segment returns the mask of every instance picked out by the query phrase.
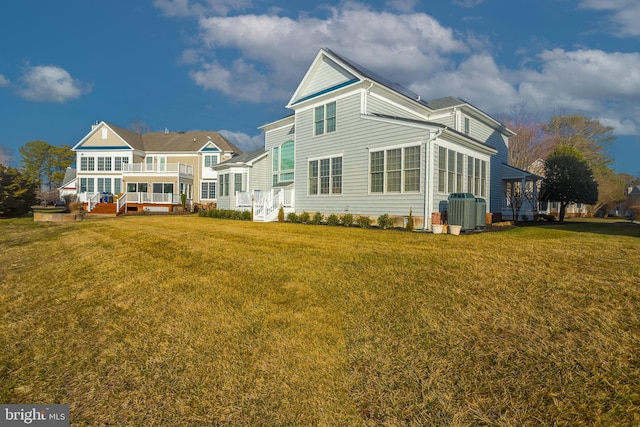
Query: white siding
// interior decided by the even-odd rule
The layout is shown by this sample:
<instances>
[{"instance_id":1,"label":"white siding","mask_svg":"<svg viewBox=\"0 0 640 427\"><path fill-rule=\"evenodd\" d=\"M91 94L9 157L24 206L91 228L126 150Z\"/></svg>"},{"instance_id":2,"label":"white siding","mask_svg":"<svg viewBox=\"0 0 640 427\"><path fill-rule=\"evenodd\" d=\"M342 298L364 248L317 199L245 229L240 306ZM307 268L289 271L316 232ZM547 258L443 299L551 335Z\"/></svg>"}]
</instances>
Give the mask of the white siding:
<instances>
[{"instance_id":1,"label":"white siding","mask_svg":"<svg viewBox=\"0 0 640 427\"><path fill-rule=\"evenodd\" d=\"M300 99L305 97L346 82L355 78L355 77L342 68L338 66L332 61L327 58L325 58L318 66L310 80L306 82L304 87L300 92L298 98Z\"/></svg>"},{"instance_id":2,"label":"white siding","mask_svg":"<svg viewBox=\"0 0 640 427\"><path fill-rule=\"evenodd\" d=\"M340 214L347 212L375 216L386 213L393 215L407 215L412 208L415 216L422 216L424 207L423 184L419 193L407 193L382 195L369 193L369 154L371 149L384 148L402 144L423 145L422 141L429 135L429 131L364 119L360 118L360 93L355 93L348 97L337 100L337 128L336 132L318 136L313 136L313 109L307 109L296 114L296 211L332 213ZM342 156L342 195L308 195L308 159ZM424 179L424 150L421 150L421 183Z\"/></svg>"}]
</instances>

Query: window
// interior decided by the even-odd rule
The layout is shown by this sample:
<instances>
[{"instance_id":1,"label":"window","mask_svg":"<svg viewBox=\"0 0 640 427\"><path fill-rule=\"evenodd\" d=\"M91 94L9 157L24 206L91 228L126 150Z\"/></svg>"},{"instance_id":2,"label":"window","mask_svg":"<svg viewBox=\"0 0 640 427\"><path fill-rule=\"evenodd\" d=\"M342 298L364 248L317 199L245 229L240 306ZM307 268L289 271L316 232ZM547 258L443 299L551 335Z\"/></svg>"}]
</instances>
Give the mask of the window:
<instances>
[{"instance_id":1,"label":"window","mask_svg":"<svg viewBox=\"0 0 640 427\"><path fill-rule=\"evenodd\" d=\"M318 160L314 160L309 162L309 195L318 195Z\"/></svg>"},{"instance_id":2,"label":"window","mask_svg":"<svg viewBox=\"0 0 640 427\"><path fill-rule=\"evenodd\" d=\"M138 192L142 192L146 193L148 190L148 184L146 183L127 183L127 192L131 192L133 193Z\"/></svg>"},{"instance_id":3,"label":"window","mask_svg":"<svg viewBox=\"0 0 640 427\"><path fill-rule=\"evenodd\" d=\"M220 189L220 193L221 197L225 197L229 196L229 174L225 174L223 175L219 175Z\"/></svg>"},{"instance_id":4,"label":"window","mask_svg":"<svg viewBox=\"0 0 640 427\"><path fill-rule=\"evenodd\" d=\"M480 196L482 197L486 197L487 172L486 170L487 162L485 161L481 161L481 177L480 186L481 184L480 192Z\"/></svg>"},{"instance_id":5,"label":"window","mask_svg":"<svg viewBox=\"0 0 640 427\"><path fill-rule=\"evenodd\" d=\"M215 199L216 197L216 183L212 181L203 181L201 184L201 198L204 199Z\"/></svg>"},{"instance_id":6,"label":"window","mask_svg":"<svg viewBox=\"0 0 640 427\"><path fill-rule=\"evenodd\" d=\"M407 192L418 192L420 189L420 149L419 145L414 147L410 147L404 148L404 190Z\"/></svg>"},{"instance_id":7,"label":"window","mask_svg":"<svg viewBox=\"0 0 640 427\"><path fill-rule=\"evenodd\" d=\"M97 178L97 191L100 193L104 192L108 192L110 191L110 187L107 191L105 181L109 182L109 188L110 186L110 179L101 178Z\"/></svg>"},{"instance_id":8,"label":"window","mask_svg":"<svg viewBox=\"0 0 640 427\"><path fill-rule=\"evenodd\" d=\"M335 157L309 161L309 195L315 195L342 194L342 157Z\"/></svg>"},{"instance_id":9,"label":"window","mask_svg":"<svg viewBox=\"0 0 640 427\"><path fill-rule=\"evenodd\" d=\"M121 193L122 189L122 182L121 178L114 178L114 193L117 194Z\"/></svg>"},{"instance_id":10,"label":"window","mask_svg":"<svg viewBox=\"0 0 640 427\"><path fill-rule=\"evenodd\" d=\"M101 129L101 138L104 140L106 140L108 135L106 126Z\"/></svg>"},{"instance_id":11,"label":"window","mask_svg":"<svg viewBox=\"0 0 640 427\"><path fill-rule=\"evenodd\" d=\"M205 155L203 156L204 160L204 166L207 167L212 167L218 164L218 156L217 154L215 155Z\"/></svg>"},{"instance_id":12,"label":"window","mask_svg":"<svg viewBox=\"0 0 640 427\"><path fill-rule=\"evenodd\" d=\"M93 171L94 169L94 157L82 157L81 160L81 165L80 170L83 171Z\"/></svg>"},{"instance_id":13,"label":"window","mask_svg":"<svg viewBox=\"0 0 640 427\"><path fill-rule=\"evenodd\" d=\"M315 108L314 113L314 121L315 135L322 135L326 133L336 132L336 116L337 118L336 102L331 102L331 103L321 106Z\"/></svg>"},{"instance_id":14,"label":"window","mask_svg":"<svg viewBox=\"0 0 640 427\"><path fill-rule=\"evenodd\" d=\"M470 132L470 119L467 117L465 117L464 120L464 133L468 135Z\"/></svg>"},{"instance_id":15,"label":"window","mask_svg":"<svg viewBox=\"0 0 640 427\"><path fill-rule=\"evenodd\" d=\"M81 178L80 181L80 192L94 192L94 178Z\"/></svg>"},{"instance_id":16,"label":"window","mask_svg":"<svg viewBox=\"0 0 640 427\"><path fill-rule=\"evenodd\" d=\"M279 147L274 147L272 152L273 152L272 166L273 178L272 182L275 185L280 182L294 181L295 150L295 145L294 141L287 141Z\"/></svg>"},{"instance_id":17,"label":"window","mask_svg":"<svg viewBox=\"0 0 640 427\"><path fill-rule=\"evenodd\" d=\"M438 168L438 192L446 192L446 176L447 158L446 160L447 154L447 149L444 147L439 147Z\"/></svg>"},{"instance_id":18,"label":"window","mask_svg":"<svg viewBox=\"0 0 640 427\"><path fill-rule=\"evenodd\" d=\"M153 183L152 185L153 193L166 194L173 194L173 183Z\"/></svg>"},{"instance_id":19,"label":"window","mask_svg":"<svg viewBox=\"0 0 640 427\"><path fill-rule=\"evenodd\" d=\"M463 182L464 164L464 155L461 153L457 153L456 170L456 187L458 192L463 192L464 190Z\"/></svg>"},{"instance_id":20,"label":"window","mask_svg":"<svg viewBox=\"0 0 640 427\"><path fill-rule=\"evenodd\" d=\"M384 151L380 151L371 153L370 157L371 183L371 193L384 193Z\"/></svg>"},{"instance_id":21,"label":"window","mask_svg":"<svg viewBox=\"0 0 640 427\"><path fill-rule=\"evenodd\" d=\"M370 152L370 193L389 193L416 192L420 190L420 146L414 146L410 147L389 149L384 151Z\"/></svg>"},{"instance_id":22,"label":"window","mask_svg":"<svg viewBox=\"0 0 640 427\"><path fill-rule=\"evenodd\" d=\"M146 163L146 171L153 171L153 157L146 157L145 161Z\"/></svg>"},{"instance_id":23,"label":"window","mask_svg":"<svg viewBox=\"0 0 640 427\"><path fill-rule=\"evenodd\" d=\"M469 156L467 162L468 160L467 169L467 192L470 193L475 194L474 183L473 178L474 172L474 158L470 156Z\"/></svg>"},{"instance_id":24,"label":"window","mask_svg":"<svg viewBox=\"0 0 640 427\"><path fill-rule=\"evenodd\" d=\"M332 165L331 163L332 179L332 185L331 194L342 194L342 157L336 157L331 159Z\"/></svg>"},{"instance_id":25,"label":"window","mask_svg":"<svg viewBox=\"0 0 640 427\"><path fill-rule=\"evenodd\" d=\"M402 149L394 149L392 150L387 150L386 155L386 169L387 185L386 192L401 192L401 186L402 164L401 160L402 154Z\"/></svg>"},{"instance_id":26,"label":"window","mask_svg":"<svg viewBox=\"0 0 640 427\"><path fill-rule=\"evenodd\" d=\"M480 159L475 158L474 175L474 188L475 190L474 194L476 194L480 193L480 188L481 190L480 183Z\"/></svg>"},{"instance_id":27,"label":"window","mask_svg":"<svg viewBox=\"0 0 640 427\"><path fill-rule=\"evenodd\" d=\"M455 183L455 176L456 156L456 152L452 150L448 150L447 175L448 179L447 186L448 192L456 192Z\"/></svg>"},{"instance_id":28,"label":"window","mask_svg":"<svg viewBox=\"0 0 640 427\"><path fill-rule=\"evenodd\" d=\"M121 171L124 169L123 165L128 164L128 158L126 157L115 157L114 160L114 170L117 171Z\"/></svg>"},{"instance_id":29,"label":"window","mask_svg":"<svg viewBox=\"0 0 640 427\"><path fill-rule=\"evenodd\" d=\"M330 167L330 159L321 159L320 162L320 194L329 194Z\"/></svg>"},{"instance_id":30,"label":"window","mask_svg":"<svg viewBox=\"0 0 640 427\"><path fill-rule=\"evenodd\" d=\"M98 157L97 159L98 171L111 171L111 158L109 157Z\"/></svg>"},{"instance_id":31,"label":"window","mask_svg":"<svg viewBox=\"0 0 640 427\"><path fill-rule=\"evenodd\" d=\"M244 191L243 182L243 174L241 173L235 173L234 176L234 192L240 192Z\"/></svg>"}]
</instances>

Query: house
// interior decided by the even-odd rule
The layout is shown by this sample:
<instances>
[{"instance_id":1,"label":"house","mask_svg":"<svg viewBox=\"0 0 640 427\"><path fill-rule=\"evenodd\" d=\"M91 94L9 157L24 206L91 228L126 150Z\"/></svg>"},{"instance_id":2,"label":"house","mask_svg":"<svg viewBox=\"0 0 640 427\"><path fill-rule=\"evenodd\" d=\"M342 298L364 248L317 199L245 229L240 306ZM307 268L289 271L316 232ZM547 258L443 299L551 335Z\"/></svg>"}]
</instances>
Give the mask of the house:
<instances>
[{"instance_id":1,"label":"house","mask_svg":"<svg viewBox=\"0 0 640 427\"><path fill-rule=\"evenodd\" d=\"M77 185L76 187L77 180L76 176L77 172L75 168L67 167L61 186L59 188L59 198L64 199L69 196L77 196Z\"/></svg>"},{"instance_id":2,"label":"house","mask_svg":"<svg viewBox=\"0 0 640 427\"><path fill-rule=\"evenodd\" d=\"M401 218L412 212L418 225L428 229L447 208L447 198L452 193L470 193L485 200L489 211L509 213L504 200L503 164L507 163L507 139L515 134L489 115L460 98L448 97L427 101L416 94L325 48L320 50L286 106L293 114L260 127L266 137L264 151L242 163L235 158L214 167L229 193L218 198L218 206L230 209L254 209L254 221L275 221L280 205L287 211L364 215L375 217L386 213Z\"/></svg>"},{"instance_id":3,"label":"house","mask_svg":"<svg viewBox=\"0 0 640 427\"><path fill-rule=\"evenodd\" d=\"M207 131L172 132L168 131L139 134L105 122L93 124L90 132L72 148L77 154L77 188L78 200L85 203L89 212L101 203L114 213L128 211L172 211L182 204L182 197L188 205L216 202L218 175L212 167L242 152L217 132Z\"/></svg>"}]
</instances>

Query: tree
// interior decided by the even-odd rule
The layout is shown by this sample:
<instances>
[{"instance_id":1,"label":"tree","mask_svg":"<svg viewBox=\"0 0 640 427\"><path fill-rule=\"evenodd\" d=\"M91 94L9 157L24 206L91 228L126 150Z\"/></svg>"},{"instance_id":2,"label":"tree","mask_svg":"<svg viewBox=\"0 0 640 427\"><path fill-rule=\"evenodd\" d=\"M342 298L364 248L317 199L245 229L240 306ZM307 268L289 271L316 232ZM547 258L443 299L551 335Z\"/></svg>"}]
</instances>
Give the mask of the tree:
<instances>
[{"instance_id":1,"label":"tree","mask_svg":"<svg viewBox=\"0 0 640 427\"><path fill-rule=\"evenodd\" d=\"M536 115L527 112L525 104L518 104L511 107L511 113L502 115L501 120L506 126L517 134L509 139L508 148L508 163L513 166L526 171L538 158L546 158L550 151L548 148L541 125Z\"/></svg>"},{"instance_id":2,"label":"tree","mask_svg":"<svg viewBox=\"0 0 640 427\"><path fill-rule=\"evenodd\" d=\"M603 167L607 167L612 161L606 150L609 145L615 140L612 127L602 125L598 120L590 119L582 115L574 115L570 116L552 116L548 123L542 125L542 129L547 133L548 142L554 150L562 146L568 146L576 149L587 163L594 173Z\"/></svg>"},{"instance_id":3,"label":"tree","mask_svg":"<svg viewBox=\"0 0 640 427\"><path fill-rule=\"evenodd\" d=\"M37 182L40 187L47 187L51 190L61 184L67 167L71 165L75 159L75 154L68 145L57 146L53 146L43 141L37 140L25 144L20 150L22 156L23 172Z\"/></svg>"},{"instance_id":4,"label":"tree","mask_svg":"<svg viewBox=\"0 0 640 427\"><path fill-rule=\"evenodd\" d=\"M588 164L574 147L567 146L561 146L550 154L546 161L545 168L545 177L542 187L542 197L546 200L560 202L559 221L563 223L567 205L573 203L595 204L598 199L598 185Z\"/></svg>"},{"instance_id":5,"label":"tree","mask_svg":"<svg viewBox=\"0 0 640 427\"><path fill-rule=\"evenodd\" d=\"M19 149L22 157L23 172L40 186L44 184L48 155L49 157L49 144L40 140L36 140L27 143Z\"/></svg>"},{"instance_id":6,"label":"tree","mask_svg":"<svg viewBox=\"0 0 640 427\"><path fill-rule=\"evenodd\" d=\"M13 217L22 215L28 212L31 206L35 204L36 199L35 194L37 184L25 174L16 169L0 164L0 217Z\"/></svg>"},{"instance_id":7,"label":"tree","mask_svg":"<svg viewBox=\"0 0 640 427\"><path fill-rule=\"evenodd\" d=\"M9 149L2 145L0 145L0 164L6 166L8 166L10 162L11 158L10 154L9 153Z\"/></svg>"}]
</instances>

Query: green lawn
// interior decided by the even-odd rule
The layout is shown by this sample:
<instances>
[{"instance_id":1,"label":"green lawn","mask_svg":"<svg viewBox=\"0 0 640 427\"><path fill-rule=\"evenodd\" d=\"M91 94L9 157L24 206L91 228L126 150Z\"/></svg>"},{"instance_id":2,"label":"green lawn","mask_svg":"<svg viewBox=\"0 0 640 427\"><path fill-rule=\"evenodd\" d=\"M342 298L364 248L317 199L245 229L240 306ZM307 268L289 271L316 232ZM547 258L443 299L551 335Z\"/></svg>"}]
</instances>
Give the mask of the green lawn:
<instances>
[{"instance_id":1,"label":"green lawn","mask_svg":"<svg viewBox=\"0 0 640 427\"><path fill-rule=\"evenodd\" d=\"M243 425L249 426L454 425L640 425L640 226L612 221L591 221L528 227L458 236L291 224L261 224L187 216L135 216L60 224L34 223L30 219L0 220L0 403L69 403L72 425L160 426Z\"/></svg>"}]
</instances>

